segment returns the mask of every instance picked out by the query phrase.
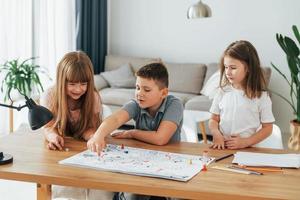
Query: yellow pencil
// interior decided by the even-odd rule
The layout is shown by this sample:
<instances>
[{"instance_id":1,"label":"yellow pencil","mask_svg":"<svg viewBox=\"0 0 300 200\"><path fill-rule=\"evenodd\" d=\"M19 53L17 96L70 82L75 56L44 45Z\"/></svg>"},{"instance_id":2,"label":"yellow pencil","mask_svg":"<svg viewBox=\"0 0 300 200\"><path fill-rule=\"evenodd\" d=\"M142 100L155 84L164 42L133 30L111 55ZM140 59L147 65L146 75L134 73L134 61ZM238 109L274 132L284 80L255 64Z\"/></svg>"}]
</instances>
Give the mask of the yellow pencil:
<instances>
[{"instance_id":1,"label":"yellow pencil","mask_svg":"<svg viewBox=\"0 0 300 200\"><path fill-rule=\"evenodd\" d=\"M275 168L261 167L251 167L245 166L247 167L243 167L241 168L252 170L258 171L271 172L282 172L284 171L280 168Z\"/></svg>"}]
</instances>

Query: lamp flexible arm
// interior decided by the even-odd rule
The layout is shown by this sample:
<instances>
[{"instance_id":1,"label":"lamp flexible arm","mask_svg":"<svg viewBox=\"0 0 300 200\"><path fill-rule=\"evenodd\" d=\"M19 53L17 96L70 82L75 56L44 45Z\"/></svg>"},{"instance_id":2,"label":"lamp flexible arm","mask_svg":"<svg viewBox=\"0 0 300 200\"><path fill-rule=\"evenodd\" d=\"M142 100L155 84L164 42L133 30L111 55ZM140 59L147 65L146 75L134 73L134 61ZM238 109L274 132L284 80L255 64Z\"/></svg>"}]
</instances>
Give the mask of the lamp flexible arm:
<instances>
[{"instance_id":1,"label":"lamp flexible arm","mask_svg":"<svg viewBox=\"0 0 300 200\"><path fill-rule=\"evenodd\" d=\"M0 106L11 108L16 109L19 111L23 108L28 106L26 104L22 106L17 106L19 107L16 106L4 104L0 103Z\"/></svg>"}]
</instances>

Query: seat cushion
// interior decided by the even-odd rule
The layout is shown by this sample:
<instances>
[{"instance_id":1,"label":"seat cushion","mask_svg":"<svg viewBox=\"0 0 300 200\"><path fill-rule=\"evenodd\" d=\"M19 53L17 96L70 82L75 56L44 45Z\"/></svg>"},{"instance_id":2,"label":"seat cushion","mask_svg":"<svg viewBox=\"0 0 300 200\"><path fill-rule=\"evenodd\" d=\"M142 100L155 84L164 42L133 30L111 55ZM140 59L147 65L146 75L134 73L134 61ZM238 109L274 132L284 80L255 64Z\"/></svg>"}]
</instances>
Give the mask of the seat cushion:
<instances>
[{"instance_id":1,"label":"seat cushion","mask_svg":"<svg viewBox=\"0 0 300 200\"><path fill-rule=\"evenodd\" d=\"M209 110L212 104L212 100L209 99L209 97L203 95L199 95L197 96L196 96L187 101L185 105L185 109L190 110L194 110L205 111L209 112Z\"/></svg>"}]
</instances>

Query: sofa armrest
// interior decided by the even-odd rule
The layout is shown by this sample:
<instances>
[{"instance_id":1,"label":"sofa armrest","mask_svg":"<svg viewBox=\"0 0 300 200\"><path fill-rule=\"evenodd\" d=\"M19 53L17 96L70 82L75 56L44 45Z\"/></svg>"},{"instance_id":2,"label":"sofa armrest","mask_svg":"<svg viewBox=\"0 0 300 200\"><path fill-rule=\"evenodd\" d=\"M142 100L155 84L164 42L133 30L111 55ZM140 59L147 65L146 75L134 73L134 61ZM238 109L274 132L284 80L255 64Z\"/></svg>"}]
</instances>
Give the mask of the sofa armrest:
<instances>
[{"instance_id":1,"label":"sofa armrest","mask_svg":"<svg viewBox=\"0 0 300 200\"><path fill-rule=\"evenodd\" d=\"M103 75L98 74L96 75L94 75L94 80L95 86L98 91L102 89L103 88L105 88L109 86L107 82L102 76Z\"/></svg>"}]
</instances>

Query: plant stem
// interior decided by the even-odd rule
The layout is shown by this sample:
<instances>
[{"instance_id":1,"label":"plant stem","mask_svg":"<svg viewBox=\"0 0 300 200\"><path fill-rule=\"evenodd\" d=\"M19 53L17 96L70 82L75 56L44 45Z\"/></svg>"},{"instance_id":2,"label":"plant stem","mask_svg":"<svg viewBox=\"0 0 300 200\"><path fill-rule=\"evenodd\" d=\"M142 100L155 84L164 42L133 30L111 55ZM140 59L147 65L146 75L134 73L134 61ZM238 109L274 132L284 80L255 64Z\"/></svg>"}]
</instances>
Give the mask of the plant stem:
<instances>
[{"instance_id":1,"label":"plant stem","mask_svg":"<svg viewBox=\"0 0 300 200\"><path fill-rule=\"evenodd\" d=\"M295 114L296 112L297 114L296 108L287 98L280 94L274 91L270 90L268 90L280 97L288 103L292 108ZM297 106L300 106L299 103L300 101L297 101Z\"/></svg>"}]
</instances>

